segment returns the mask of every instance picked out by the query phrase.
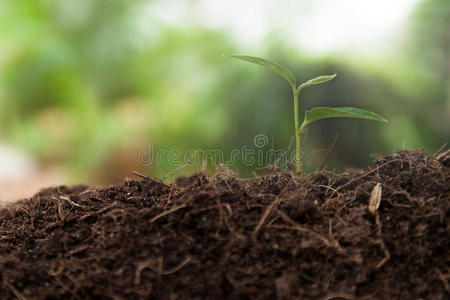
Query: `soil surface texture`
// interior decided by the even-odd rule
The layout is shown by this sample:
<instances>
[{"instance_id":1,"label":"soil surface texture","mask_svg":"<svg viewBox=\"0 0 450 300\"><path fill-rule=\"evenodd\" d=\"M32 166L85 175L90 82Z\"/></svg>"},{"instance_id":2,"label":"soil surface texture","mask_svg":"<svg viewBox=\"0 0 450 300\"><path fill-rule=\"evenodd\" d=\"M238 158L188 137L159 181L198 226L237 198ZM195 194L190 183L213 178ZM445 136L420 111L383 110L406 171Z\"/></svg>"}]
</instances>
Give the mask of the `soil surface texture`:
<instances>
[{"instance_id":1,"label":"soil surface texture","mask_svg":"<svg viewBox=\"0 0 450 300\"><path fill-rule=\"evenodd\" d=\"M284 170L271 167L263 177L245 180L239 178L229 170L222 169L212 176L201 174L180 178L170 185L148 177L101 189L82 186L49 188L0 210L0 299L352 299L450 299L450 155L449 151L429 156L422 150L412 150L378 158L372 167L340 174L316 173L299 178Z\"/></svg>"}]
</instances>

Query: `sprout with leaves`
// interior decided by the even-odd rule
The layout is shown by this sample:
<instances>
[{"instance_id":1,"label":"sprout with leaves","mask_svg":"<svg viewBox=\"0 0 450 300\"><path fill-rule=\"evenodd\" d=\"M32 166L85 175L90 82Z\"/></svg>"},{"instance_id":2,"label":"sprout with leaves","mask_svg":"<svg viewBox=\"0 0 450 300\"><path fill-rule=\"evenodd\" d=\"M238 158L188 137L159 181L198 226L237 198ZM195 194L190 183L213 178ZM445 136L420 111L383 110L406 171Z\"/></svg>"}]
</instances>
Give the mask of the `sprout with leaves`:
<instances>
[{"instance_id":1,"label":"sprout with leaves","mask_svg":"<svg viewBox=\"0 0 450 300\"><path fill-rule=\"evenodd\" d=\"M294 120L295 124L296 152L295 160L296 166L296 173L300 176L302 172L301 157L301 140L302 136L305 132L306 127L311 123L317 120L328 118L334 118L338 117L366 119L384 122L387 123L388 121L379 115L369 111L348 107L317 107L306 111L301 125L299 125L298 98L301 90L306 87L323 83L331 80L335 78L337 74L332 75L320 76L303 83L298 86L297 87L295 75L285 67L279 64L269 60L253 56L239 55L224 55L226 56L257 64L271 70L285 78L290 84L292 88L294 103Z\"/></svg>"}]
</instances>

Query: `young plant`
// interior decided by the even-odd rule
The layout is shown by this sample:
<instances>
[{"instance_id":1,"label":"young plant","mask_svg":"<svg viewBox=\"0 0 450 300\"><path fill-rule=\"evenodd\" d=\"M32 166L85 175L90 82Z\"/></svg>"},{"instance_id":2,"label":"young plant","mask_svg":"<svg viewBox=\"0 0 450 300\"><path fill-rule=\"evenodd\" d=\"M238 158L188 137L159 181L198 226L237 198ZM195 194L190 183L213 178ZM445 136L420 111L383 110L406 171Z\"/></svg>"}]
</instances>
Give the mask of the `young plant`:
<instances>
[{"instance_id":1,"label":"young plant","mask_svg":"<svg viewBox=\"0 0 450 300\"><path fill-rule=\"evenodd\" d=\"M387 123L388 121L379 115L375 113L361 109L349 107L316 107L306 111L305 112L302 124L299 126L299 114L298 101L300 92L303 88L327 82L335 78L337 74L331 75L320 76L305 82L297 86L295 75L285 67L279 64L269 60L257 57L244 55L223 55L259 65L271 70L285 78L291 86L294 100L294 115L296 146L296 156L295 154L296 172L300 177L302 172L301 155L301 139L307 126L313 122L321 119L341 117L350 118L356 118L373 120Z\"/></svg>"}]
</instances>

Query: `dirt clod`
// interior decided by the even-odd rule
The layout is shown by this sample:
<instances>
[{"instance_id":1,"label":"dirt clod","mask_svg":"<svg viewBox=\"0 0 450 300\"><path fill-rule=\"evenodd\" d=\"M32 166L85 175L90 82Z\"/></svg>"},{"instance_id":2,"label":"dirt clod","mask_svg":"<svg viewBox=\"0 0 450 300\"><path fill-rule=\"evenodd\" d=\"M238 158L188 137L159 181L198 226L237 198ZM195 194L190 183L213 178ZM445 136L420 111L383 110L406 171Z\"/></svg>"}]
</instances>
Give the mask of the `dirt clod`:
<instances>
[{"instance_id":1,"label":"dirt clod","mask_svg":"<svg viewBox=\"0 0 450 300\"><path fill-rule=\"evenodd\" d=\"M93 189L84 186L51 188L0 210L0 299L215 299L418 299L448 299L450 275L450 183L449 152L431 157L421 150L400 152L377 159L373 167L342 174L315 173L300 179L278 168L270 168L264 177L244 181L230 172L220 171L213 176L200 174L178 179L173 185L143 177L140 181L127 181L122 184L102 189ZM369 201L373 190L378 184L382 190L381 201L373 213L369 212Z\"/></svg>"}]
</instances>

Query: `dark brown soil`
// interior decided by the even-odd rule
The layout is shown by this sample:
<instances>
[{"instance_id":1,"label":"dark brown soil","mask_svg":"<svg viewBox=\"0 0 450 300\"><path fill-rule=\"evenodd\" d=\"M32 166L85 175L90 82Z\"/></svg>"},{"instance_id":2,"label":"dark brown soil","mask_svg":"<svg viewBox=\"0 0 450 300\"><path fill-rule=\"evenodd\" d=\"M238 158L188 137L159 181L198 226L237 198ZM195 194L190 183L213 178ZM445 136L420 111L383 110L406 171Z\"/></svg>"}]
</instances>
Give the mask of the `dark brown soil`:
<instances>
[{"instance_id":1,"label":"dark brown soil","mask_svg":"<svg viewBox=\"0 0 450 300\"><path fill-rule=\"evenodd\" d=\"M92 189L82 186L45 189L32 198L18 202L0 211L0 299L148 299L274 299L448 299L450 272L450 156L449 152L430 157L423 151L404 151L377 159L372 168L337 175L316 173L300 179L283 170L270 168L264 177L250 180L239 179L228 170L221 170L213 176L199 174L178 180L170 185L149 178L138 181L130 181L104 189ZM368 201L376 183L382 183L381 205L375 213L368 212Z\"/></svg>"}]
</instances>

